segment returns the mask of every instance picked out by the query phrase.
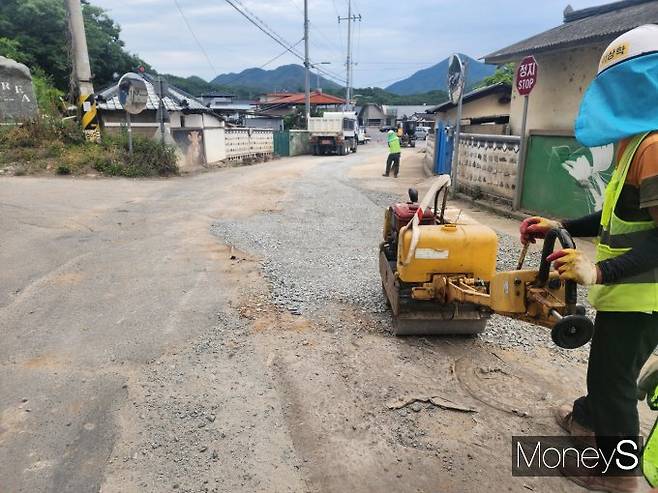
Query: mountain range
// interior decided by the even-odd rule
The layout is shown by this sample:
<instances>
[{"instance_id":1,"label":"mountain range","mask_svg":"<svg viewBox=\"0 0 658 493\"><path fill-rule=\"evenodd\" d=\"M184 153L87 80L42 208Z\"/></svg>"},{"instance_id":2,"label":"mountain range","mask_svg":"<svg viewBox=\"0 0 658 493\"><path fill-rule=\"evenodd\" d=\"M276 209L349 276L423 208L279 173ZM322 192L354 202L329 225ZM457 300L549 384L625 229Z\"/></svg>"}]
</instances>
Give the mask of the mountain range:
<instances>
[{"instance_id":1,"label":"mountain range","mask_svg":"<svg viewBox=\"0 0 658 493\"><path fill-rule=\"evenodd\" d=\"M416 72L408 78L394 83L385 88L388 91L398 95L408 95L426 92L433 90L440 90L447 91L447 78L449 58L447 58L442 61L428 68L420 70ZM496 66L482 63L464 54L460 54L461 59L466 65L466 87L472 87L496 71Z\"/></svg>"},{"instance_id":2,"label":"mountain range","mask_svg":"<svg viewBox=\"0 0 658 493\"><path fill-rule=\"evenodd\" d=\"M275 69L269 70L258 68L250 68L238 73L230 73L222 74L213 79L210 84L226 87L238 87L267 92L293 92L303 90L304 84L304 66L295 64L281 66ZM388 92L402 96L424 93L438 90L447 91L447 75L449 59L447 58L442 61L428 68L417 71L409 77L394 83L385 88ZM471 87L495 72L496 66L482 63L466 55L461 54L462 59L467 65L467 87ZM342 86L330 80L320 76L321 87L326 90L339 90ZM311 87L315 88L317 84L317 75L313 73L311 79Z\"/></svg>"},{"instance_id":3,"label":"mountain range","mask_svg":"<svg viewBox=\"0 0 658 493\"><path fill-rule=\"evenodd\" d=\"M293 92L303 90L305 83L305 70L303 66L294 64L284 65L272 70L266 70L259 68L250 68L238 73L233 73L221 74L211 81L211 84L228 87L234 87L238 86L266 92ZM332 81L321 76L320 81L322 89L340 89L341 86ZM312 72L311 81L311 88L317 87L317 75Z\"/></svg>"}]
</instances>

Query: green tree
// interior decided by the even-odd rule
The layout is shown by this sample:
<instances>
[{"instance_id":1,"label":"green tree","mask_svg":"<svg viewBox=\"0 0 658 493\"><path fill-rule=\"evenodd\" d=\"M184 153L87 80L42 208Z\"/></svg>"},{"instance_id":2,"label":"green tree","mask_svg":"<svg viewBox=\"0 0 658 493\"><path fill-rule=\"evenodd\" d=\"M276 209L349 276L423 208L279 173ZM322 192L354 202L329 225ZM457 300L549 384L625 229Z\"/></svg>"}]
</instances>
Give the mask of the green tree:
<instances>
[{"instance_id":1,"label":"green tree","mask_svg":"<svg viewBox=\"0 0 658 493\"><path fill-rule=\"evenodd\" d=\"M122 75L126 72L135 71L142 65L148 72L154 72L152 67L138 57L126 51L124 42L120 39L121 27L112 20L102 8L90 5L84 0L83 9L83 14L89 54L94 78L94 83L97 90L103 88L113 82L113 74Z\"/></svg>"},{"instance_id":2,"label":"green tree","mask_svg":"<svg viewBox=\"0 0 658 493\"><path fill-rule=\"evenodd\" d=\"M12 59L21 63L25 63L27 61L27 56L22 51L20 47L20 43L15 40L0 37L0 56L3 56Z\"/></svg>"},{"instance_id":3,"label":"green tree","mask_svg":"<svg viewBox=\"0 0 658 493\"><path fill-rule=\"evenodd\" d=\"M476 87L484 87L502 82L507 84L512 85L514 76L515 68L515 63L509 63L508 64L502 65L497 68L495 73L487 77L480 82Z\"/></svg>"},{"instance_id":4,"label":"green tree","mask_svg":"<svg viewBox=\"0 0 658 493\"><path fill-rule=\"evenodd\" d=\"M0 40L0 54L4 53L9 57L19 56L21 61L33 69L40 68L51 77L56 87L62 90L68 89L71 68L68 54L67 19L63 0L0 0ZM83 0L83 13L95 87L100 88L112 82L114 73L122 73L137 68L140 64L150 69L142 60L126 51L123 42L120 38L120 28L101 8L90 5L87 1Z\"/></svg>"}]
</instances>

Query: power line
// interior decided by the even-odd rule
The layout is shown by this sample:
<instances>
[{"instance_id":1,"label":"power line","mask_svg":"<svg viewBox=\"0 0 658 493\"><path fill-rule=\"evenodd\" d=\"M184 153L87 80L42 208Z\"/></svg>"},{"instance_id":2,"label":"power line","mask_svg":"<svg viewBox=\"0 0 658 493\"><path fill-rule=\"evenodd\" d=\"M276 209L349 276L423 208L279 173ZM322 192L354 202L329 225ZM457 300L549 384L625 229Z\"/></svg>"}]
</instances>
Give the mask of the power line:
<instances>
[{"instance_id":1,"label":"power line","mask_svg":"<svg viewBox=\"0 0 658 493\"><path fill-rule=\"evenodd\" d=\"M201 44L190 24L187 18L181 8L177 0L173 0L176 7L188 29L195 41L198 47L202 52L214 74L218 74L218 72L207 53Z\"/></svg>"},{"instance_id":2,"label":"power line","mask_svg":"<svg viewBox=\"0 0 658 493\"><path fill-rule=\"evenodd\" d=\"M287 49L283 51L283 52L272 58L260 66L259 65L258 69L262 69L288 53ZM247 75L243 73L227 81L219 85L227 85L232 84L237 81L245 77ZM290 47L294 48L299 45L304 39L304 37Z\"/></svg>"},{"instance_id":3,"label":"power line","mask_svg":"<svg viewBox=\"0 0 658 493\"><path fill-rule=\"evenodd\" d=\"M289 42L288 42L257 16L243 5L240 0L224 0L251 23L273 40L284 48L290 53L299 59L303 61L304 59L303 55L292 49ZM317 70L331 78L336 79L341 83L345 81L326 70L317 68Z\"/></svg>"}]
</instances>

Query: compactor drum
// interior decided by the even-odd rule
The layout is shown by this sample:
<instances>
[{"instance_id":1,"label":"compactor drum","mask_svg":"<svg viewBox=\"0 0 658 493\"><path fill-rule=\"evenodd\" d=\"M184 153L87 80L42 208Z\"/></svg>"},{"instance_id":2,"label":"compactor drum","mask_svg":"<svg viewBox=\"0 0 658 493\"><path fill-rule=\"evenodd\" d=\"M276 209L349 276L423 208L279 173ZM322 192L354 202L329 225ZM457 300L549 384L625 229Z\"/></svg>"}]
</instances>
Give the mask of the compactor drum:
<instances>
[{"instance_id":1,"label":"compactor drum","mask_svg":"<svg viewBox=\"0 0 658 493\"><path fill-rule=\"evenodd\" d=\"M495 313L551 328L553 341L560 347L575 348L584 345L591 339L594 324L584 315L585 309L577 303L576 283L561 281L556 272L550 272L550 265L546 259L552 252L557 239L564 248L575 248L573 241L564 229L552 230L545 240L539 270L522 270L523 257L519 263L519 270L504 272L496 272L498 241L496 233L490 227L466 221L448 221L445 214L447 192L450 185L450 177L442 174L419 205L416 190L410 189L408 202L395 204L387 209L385 216L383 240L380 246L380 273L385 296L392 310L395 335L423 335L476 334L483 331L491 314Z\"/></svg>"}]
</instances>

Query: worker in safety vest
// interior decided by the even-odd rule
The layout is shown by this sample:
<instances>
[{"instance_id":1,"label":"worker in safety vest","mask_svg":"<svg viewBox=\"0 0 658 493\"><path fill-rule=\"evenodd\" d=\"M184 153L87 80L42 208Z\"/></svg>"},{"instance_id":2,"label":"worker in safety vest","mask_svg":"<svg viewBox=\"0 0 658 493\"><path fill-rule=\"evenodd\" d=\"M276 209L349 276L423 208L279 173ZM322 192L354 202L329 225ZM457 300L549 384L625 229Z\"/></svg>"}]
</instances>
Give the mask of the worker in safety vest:
<instances>
[{"instance_id":1,"label":"worker in safety vest","mask_svg":"<svg viewBox=\"0 0 658 493\"><path fill-rule=\"evenodd\" d=\"M597 311L587 370L587 395L579 398L570 406L564 406L556 410L557 423L583 444L594 444L608 456L625 437L636 441L640 431L636 397L638 374L658 344L658 31L658 25L645 25L623 34L610 44L601 57L597 75L583 97L575 125L575 137L583 145L590 148L616 143L616 166L605 193L603 210L582 218L564 221L560 224L574 236L598 236L595 261L590 260L580 251L569 249L561 250L550 256L562 279L569 279L590 287L589 301ZM563 473L575 482L590 490L617 492L635 492L639 482L636 476L621 476L622 468L613 461L612 467L605 473L576 477L574 467L566 467ZM522 222L520 229L522 243L533 242L561 223L540 217L531 217ZM658 461L658 448L653 459L647 454L644 459Z\"/></svg>"},{"instance_id":2,"label":"worker in safety vest","mask_svg":"<svg viewBox=\"0 0 658 493\"><path fill-rule=\"evenodd\" d=\"M387 134L387 141L389 149L389 153L386 164L386 169L383 176L388 177L392 168L393 173L395 178L397 178L399 173L401 151L400 140L396 133L392 130L389 130Z\"/></svg>"}]
</instances>

